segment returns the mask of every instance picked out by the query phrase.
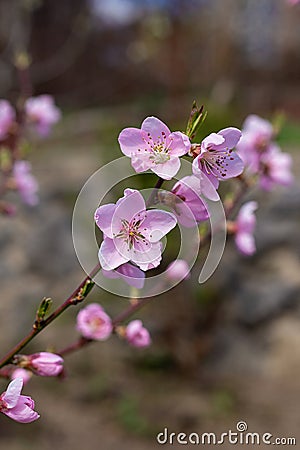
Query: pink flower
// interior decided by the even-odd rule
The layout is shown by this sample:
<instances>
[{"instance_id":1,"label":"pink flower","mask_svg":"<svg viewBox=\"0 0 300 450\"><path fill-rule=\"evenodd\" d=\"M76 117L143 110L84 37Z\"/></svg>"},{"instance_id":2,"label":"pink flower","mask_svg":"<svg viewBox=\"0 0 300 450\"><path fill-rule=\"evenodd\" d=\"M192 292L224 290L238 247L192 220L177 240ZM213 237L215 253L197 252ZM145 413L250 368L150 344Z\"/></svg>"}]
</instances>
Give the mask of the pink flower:
<instances>
[{"instance_id":1,"label":"pink flower","mask_svg":"<svg viewBox=\"0 0 300 450\"><path fill-rule=\"evenodd\" d=\"M185 260L180 259L176 259L178 260L175 260L169 264L166 270L166 277L171 281L183 281L181 280L186 279L190 278L190 268L188 264Z\"/></svg>"},{"instance_id":2,"label":"pink flower","mask_svg":"<svg viewBox=\"0 0 300 450\"><path fill-rule=\"evenodd\" d=\"M15 119L15 111L8 101L4 100L0 100L0 140L1 140L5 139Z\"/></svg>"},{"instance_id":3,"label":"pink flower","mask_svg":"<svg viewBox=\"0 0 300 450\"><path fill-rule=\"evenodd\" d=\"M249 171L253 173L257 173L259 169L260 159L262 154L267 151L272 143L274 135L274 130L272 124L268 121L256 115L252 114L245 119L242 130L242 136L237 146L238 153L244 162Z\"/></svg>"},{"instance_id":4,"label":"pink flower","mask_svg":"<svg viewBox=\"0 0 300 450\"><path fill-rule=\"evenodd\" d=\"M31 164L26 161L16 161L13 167L13 176L18 190L24 203L25 203L31 206L35 206L38 202L38 198L37 194L38 188L38 183L34 177L31 173Z\"/></svg>"},{"instance_id":5,"label":"pink flower","mask_svg":"<svg viewBox=\"0 0 300 450\"><path fill-rule=\"evenodd\" d=\"M287 0L287 4L288 3L291 5L295 5L300 3L300 0Z\"/></svg>"},{"instance_id":6,"label":"pink flower","mask_svg":"<svg viewBox=\"0 0 300 450\"><path fill-rule=\"evenodd\" d=\"M145 277L145 273L137 267L129 263L125 263L114 270L107 271L102 269L102 273L106 278L115 279L121 278L130 286L134 287L138 289L142 289L144 285Z\"/></svg>"},{"instance_id":7,"label":"pink flower","mask_svg":"<svg viewBox=\"0 0 300 450\"><path fill-rule=\"evenodd\" d=\"M113 329L110 317L106 314L103 308L98 304L92 303L80 311L77 316L77 329L81 334L84 337L88 339L99 340L106 340L111 334Z\"/></svg>"},{"instance_id":8,"label":"pink flower","mask_svg":"<svg viewBox=\"0 0 300 450\"><path fill-rule=\"evenodd\" d=\"M28 356L22 355L21 358L24 358L24 363L26 368L30 369L34 374L41 376L57 376L62 372L63 368L63 362L64 364L63 358L56 354L47 352L40 352Z\"/></svg>"},{"instance_id":9,"label":"pink flower","mask_svg":"<svg viewBox=\"0 0 300 450\"><path fill-rule=\"evenodd\" d=\"M241 131L236 128L231 127L222 130L217 133L212 133L201 142L199 155L193 160L193 173L201 179L201 188L204 195L213 200L216 198L212 190L212 187L207 178L209 179L213 186L217 189L219 185L219 180L225 180L239 175L243 172L244 166L243 162L233 149L239 141L241 136Z\"/></svg>"},{"instance_id":10,"label":"pink flower","mask_svg":"<svg viewBox=\"0 0 300 450\"><path fill-rule=\"evenodd\" d=\"M145 201L139 191L130 189L126 189L122 198L118 200L116 204L109 204L101 206L95 211L95 222L104 234L104 239L100 247L98 256L101 266L104 270L112 270L130 261L131 261L143 270L147 270L159 266L161 259L161 245L160 241L170 230L176 226L177 221L174 215L168 212L154 209L146 211Z\"/></svg>"},{"instance_id":11,"label":"pink flower","mask_svg":"<svg viewBox=\"0 0 300 450\"><path fill-rule=\"evenodd\" d=\"M127 325L126 330L126 338L129 343L130 344L135 347L146 347L150 345L151 343L151 338L149 333L147 329L143 327L142 321L138 320L133 320Z\"/></svg>"},{"instance_id":12,"label":"pink flower","mask_svg":"<svg viewBox=\"0 0 300 450\"><path fill-rule=\"evenodd\" d=\"M195 226L196 222L200 222L208 219L209 215L206 207L200 196L201 192L201 186L199 178L193 175L191 176L187 176L178 181L173 187L172 192L175 195L175 204L173 204L174 212L180 224L186 227L191 227ZM179 200L176 201L176 196Z\"/></svg>"},{"instance_id":13,"label":"pink flower","mask_svg":"<svg viewBox=\"0 0 300 450\"><path fill-rule=\"evenodd\" d=\"M17 378L21 378L23 381L24 385L28 383L32 376L32 373L28 370L21 368L16 368L16 369L12 371L10 378L13 380Z\"/></svg>"},{"instance_id":14,"label":"pink flower","mask_svg":"<svg viewBox=\"0 0 300 450\"><path fill-rule=\"evenodd\" d=\"M256 249L255 242L253 234L255 229L256 223L256 218L254 213L258 206L256 201L251 201L246 203L241 207L236 220L234 228L235 228L235 242L240 252L246 255L251 255L255 253Z\"/></svg>"},{"instance_id":15,"label":"pink flower","mask_svg":"<svg viewBox=\"0 0 300 450\"><path fill-rule=\"evenodd\" d=\"M244 162L249 172L254 175L258 175L260 186L264 189L270 191L276 184L287 186L293 182L293 176L291 172L292 160L290 155L282 152L280 148L274 141L274 130L271 123L255 115L251 115L245 119L243 127L243 133L242 138L237 146L237 150Z\"/></svg>"},{"instance_id":16,"label":"pink flower","mask_svg":"<svg viewBox=\"0 0 300 450\"><path fill-rule=\"evenodd\" d=\"M49 95L40 95L40 96L29 98L25 103L25 111L30 124L31 122L35 127L39 135L43 137L48 135L52 126L59 121L61 117L61 113L59 109L55 106L53 97Z\"/></svg>"},{"instance_id":17,"label":"pink flower","mask_svg":"<svg viewBox=\"0 0 300 450\"><path fill-rule=\"evenodd\" d=\"M273 144L271 148L261 156L260 163L261 168L260 183L261 188L267 191L269 191L276 185L288 186L292 184L294 180L291 170L292 164L292 157L287 153L283 153L277 145Z\"/></svg>"},{"instance_id":18,"label":"pink flower","mask_svg":"<svg viewBox=\"0 0 300 450\"><path fill-rule=\"evenodd\" d=\"M7 390L0 395L0 412L1 412L17 422L25 423L29 423L37 420L40 416L34 409L35 404L31 397L21 395L21 391L23 386L23 382L22 378L17 378L10 382L8 386Z\"/></svg>"},{"instance_id":19,"label":"pink flower","mask_svg":"<svg viewBox=\"0 0 300 450\"><path fill-rule=\"evenodd\" d=\"M191 145L188 137L184 134L180 132L171 132L165 124L157 118L153 117L147 117L142 124L141 129L135 128L126 128L120 134L118 138L122 153L131 158L131 163L136 172L143 172L149 169L162 178L168 180L175 176L180 167L180 161L179 157L185 154L189 151Z\"/></svg>"}]
</instances>

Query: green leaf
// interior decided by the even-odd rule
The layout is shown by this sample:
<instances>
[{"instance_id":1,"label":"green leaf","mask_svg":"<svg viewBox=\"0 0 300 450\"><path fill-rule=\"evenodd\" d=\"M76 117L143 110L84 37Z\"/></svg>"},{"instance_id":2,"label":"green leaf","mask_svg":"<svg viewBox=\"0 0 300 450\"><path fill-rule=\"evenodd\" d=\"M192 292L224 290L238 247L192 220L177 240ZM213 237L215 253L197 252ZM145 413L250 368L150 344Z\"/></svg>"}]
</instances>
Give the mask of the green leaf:
<instances>
[{"instance_id":1,"label":"green leaf","mask_svg":"<svg viewBox=\"0 0 300 450\"><path fill-rule=\"evenodd\" d=\"M39 322L43 320L50 309L52 305L52 300L53 299L44 297L41 302L38 309L36 314L36 318L37 322Z\"/></svg>"},{"instance_id":2,"label":"green leaf","mask_svg":"<svg viewBox=\"0 0 300 450\"><path fill-rule=\"evenodd\" d=\"M206 118L207 114L207 111L204 111L204 107L203 105L199 108L196 102L197 101L194 101L192 107L189 119L187 125L185 133L191 140L194 139L195 135L197 134L198 130Z\"/></svg>"}]
</instances>

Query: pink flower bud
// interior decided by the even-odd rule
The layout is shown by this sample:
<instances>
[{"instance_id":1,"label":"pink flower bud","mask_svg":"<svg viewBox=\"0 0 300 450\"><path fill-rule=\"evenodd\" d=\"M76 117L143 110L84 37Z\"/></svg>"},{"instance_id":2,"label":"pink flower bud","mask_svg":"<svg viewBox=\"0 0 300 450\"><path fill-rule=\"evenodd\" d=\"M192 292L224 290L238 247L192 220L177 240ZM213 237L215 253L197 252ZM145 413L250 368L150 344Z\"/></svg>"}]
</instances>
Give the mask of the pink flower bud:
<instances>
[{"instance_id":1,"label":"pink flower bud","mask_svg":"<svg viewBox=\"0 0 300 450\"><path fill-rule=\"evenodd\" d=\"M111 334L113 329L110 317L106 314L103 308L97 303L93 303L84 308L78 313L77 318L77 329L82 335L84 337L88 339L99 340L106 340Z\"/></svg>"},{"instance_id":2,"label":"pink flower bud","mask_svg":"<svg viewBox=\"0 0 300 450\"><path fill-rule=\"evenodd\" d=\"M126 332L125 336L127 340L132 346L137 347L146 347L150 345L151 343L151 338L149 333L147 329L143 327L142 321L138 320L133 320L128 324L126 328Z\"/></svg>"},{"instance_id":3,"label":"pink flower bud","mask_svg":"<svg viewBox=\"0 0 300 450\"><path fill-rule=\"evenodd\" d=\"M37 195L38 189L38 184L31 172L31 164L27 161L22 161L20 160L15 162L13 169L13 175L17 188L24 203L29 204L27 205L33 206L37 205L39 200Z\"/></svg>"},{"instance_id":4,"label":"pink flower bud","mask_svg":"<svg viewBox=\"0 0 300 450\"><path fill-rule=\"evenodd\" d=\"M32 376L32 373L28 370L21 368L16 368L16 369L12 371L10 378L13 380L17 378L21 378L23 381L23 383L24 385L28 383Z\"/></svg>"},{"instance_id":5,"label":"pink flower bud","mask_svg":"<svg viewBox=\"0 0 300 450\"><path fill-rule=\"evenodd\" d=\"M15 112L13 108L8 101L4 100L0 100L0 140L2 140L6 138L9 131L15 119Z\"/></svg>"},{"instance_id":6,"label":"pink flower bud","mask_svg":"<svg viewBox=\"0 0 300 450\"><path fill-rule=\"evenodd\" d=\"M166 274L167 278L171 281L181 281L181 280L190 278L190 269L187 262L185 260L179 259L174 261L169 264L166 270Z\"/></svg>"},{"instance_id":7,"label":"pink flower bud","mask_svg":"<svg viewBox=\"0 0 300 450\"><path fill-rule=\"evenodd\" d=\"M7 416L16 421L22 423L28 423L32 422L36 420L40 417L38 413L34 410L35 404L32 398L28 396L21 395L21 391L23 386L23 378L17 378L10 382L7 388L7 390L0 395L0 411Z\"/></svg>"},{"instance_id":8,"label":"pink flower bud","mask_svg":"<svg viewBox=\"0 0 300 450\"><path fill-rule=\"evenodd\" d=\"M63 358L56 354L52 353L45 352L41 352L37 353L27 356L28 360L27 367L31 370L37 375L44 376L58 376L63 369Z\"/></svg>"},{"instance_id":9,"label":"pink flower bud","mask_svg":"<svg viewBox=\"0 0 300 450\"><path fill-rule=\"evenodd\" d=\"M48 135L52 126L59 121L61 117L61 113L59 109L55 106L53 97L49 95L42 95L30 98L26 100L25 105L25 110L29 123L32 123L38 133L42 138Z\"/></svg>"}]
</instances>

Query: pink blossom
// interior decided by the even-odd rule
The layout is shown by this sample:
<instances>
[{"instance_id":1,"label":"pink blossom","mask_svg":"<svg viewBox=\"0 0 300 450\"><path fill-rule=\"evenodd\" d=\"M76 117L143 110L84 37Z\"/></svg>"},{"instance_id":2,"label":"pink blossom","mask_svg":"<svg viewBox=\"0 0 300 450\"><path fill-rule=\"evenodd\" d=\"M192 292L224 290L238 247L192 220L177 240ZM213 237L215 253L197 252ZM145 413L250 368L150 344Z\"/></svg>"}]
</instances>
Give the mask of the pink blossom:
<instances>
[{"instance_id":1,"label":"pink blossom","mask_svg":"<svg viewBox=\"0 0 300 450\"><path fill-rule=\"evenodd\" d=\"M300 3L300 0L286 0L288 4L293 5L295 5Z\"/></svg>"},{"instance_id":2,"label":"pink blossom","mask_svg":"<svg viewBox=\"0 0 300 450\"><path fill-rule=\"evenodd\" d=\"M13 380L17 378L21 378L23 381L24 385L28 383L32 376L32 373L28 370L21 368L16 368L16 369L12 371L10 378Z\"/></svg>"},{"instance_id":3,"label":"pink blossom","mask_svg":"<svg viewBox=\"0 0 300 450\"><path fill-rule=\"evenodd\" d=\"M47 352L40 352L28 356L22 355L22 358L24 358L24 363L28 369L32 370L33 373L40 376L57 376L62 372L63 368L63 358L56 354Z\"/></svg>"},{"instance_id":4,"label":"pink blossom","mask_svg":"<svg viewBox=\"0 0 300 450\"><path fill-rule=\"evenodd\" d=\"M273 125L268 121L256 115L252 114L244 120L242 131L242 136L237 145L237 149L238 153L244 162L249 171L256 174L259 170L260 159L262 154L269 149L270 145L273 143L274 133Z\"/></svg>"},{"instance_id":5,"label":"pink blossom","mask_svg":"<svg viewBox=\"0 0 300 450\"><path fill-rule=\"evenodd\" d=\"M102 273L106 278L115 279L121 278L130 286L134 287L138 289L142 289L144 285L145 277L145 273L137 267L129 263L125 263L114 270L107 271L102 269Z\"/></svg>"},{"instance_id":6,"label":"pink blossom","mask_svg":"<svg viewBox=\"0 0 300 450\"><path fill-rule=\"evenodd\" d=\"M193 160L193 173L201 179L201 188L204 195L213 200L216 198L212 190L212 186L208 181L208 179L217 190L220 180L225 180L239 175L243 172L244 166L243 162L239 156L233 150L241 138L241 131L236 128L231 127L222 130L217 133L212 133L201 142L199 155Z\"/></svg>"},{"instance_id":7,"label":"pink blossom","mask_svg":"<svg viewBox=\"0 0 300 450\"><path fill-rule=\"evenodd\" d=\"M49 95L42 95L30 98L26 100L25 105L25 110L29 123L33 124L37 132L42 138L48 135L52 126L59 121L61 117L61 113L59 109L55 106L53 97Z\"/></svg>"},{"instance_id":8,"label":"pink blossom","mask_svg":"<svg viewBox=\"0 0 300 450\"><path fill-rule=\"evenodd\" d=\"M201 192L201 186L199 178L193 175L191 176L187 176L178 181L173 188L172 193L176 195L174 205L173 203L174 212L180 224L186 227L194 227L196 222L200 222L208 219L209 215L206 207L200 196ZM177 197L179 201L175 201Z\"/></svg>"},{"instance_id":9,"label":"pink blossom","mask_svg":"<svg viewBox=\"0 0 300 450\"><path fill-rule=\"evenodd\" d=\"M141 129L135 128L125 128L120 134L118 138L122 153L131 158L131 163L136 172L143 172L149 169L162 178L168 180L175 176L180 167L180 161L179 157L185 154L189 151L191 145L188 137L184 134L180 132L171 132L165 124L157 118L153 117L147 117L142 124Z\"/></svg>"},{"instance_id":10,"label":"pink blossom","mask_svg":"<svg viewBox=\"0 0 300 450\"><path fill-rule=\"evenodd\" d=\"M166 277L171 281L181 281L181 280L190 278L190 268L188 264L185 260L180 259L176 259L178 260L175 260L169 264L166 270Z\"/></svg>"},{"instance_id":11,"label":"pink blossom","mask_svg":"<svg viewBox=\"0 0 300 450\"><path fill-rule=\"evenodd\" d=\"M104 239L100 247L98 256L101 266L104 270L112 270L132 260L132 262L143 270L147 270L159 266L161 259L161 240L170 230L176 226L177 221L174 215L168 212L154 209L147 211L144 199L138 190L126 189L122 198L118 200L116 204L109 204L101 206L95 211L95 222L104 234Z\"/></svg>"},{"instance_id":12,"label":"pink blossom","mask_svg":"<svg viewBox=\"0 0 300 450\"><path fill-rule=\"evenodd\" d=\"M1 140L5 139L15 119L15 111L8 101L4 100L0 100L0 140Z\"/></svg>"},{"instance_id":13,"label":"pink blossom","mask_svg":"<svg viewBox=\"0 0 300 450\"><path fill-rule=\"evenodd\" d=\"M23 378L17 378L12 381L8 384L7 390L0 395L0 412L1 412L17 422L25 423L29 423L36 420L41 416L34 410L35 404L31 397L21 395L21 391L23 386Z\"/></svg>"},{"instance_id":14,"label":"pink blossom","mask_svg":"<svg viewBox=\"0 0 300 450\"><path fill-rule=\"evenodd\" d=\"M274 141L275 132L271 123L255 115L251 115L245 119L243 127L243 133L242 138L237 146L237 150L244 162L249 172L254 175L258 175L260 186L264 189L270 191L276 184L287 186L293 182L293 176L291 172L292 160L290 155L282 152L280 148Z\"/></svg>"},{"instance_id":15,"label":"pink blossom","mask_svg":"<svg viewBox=\"0 0 300 450\"><path fill-rule=\"evenodd\" d=\"M78 313L77 318L77 329L82 335L84 337L88 339L99 340L106 340L111 334L113 329L110 317L106 314L104 310L100 305L96 303L92 303L84 308Z\"/></svg>"},{"instance_id":16,"label":"pink blossom","mask_svg":"<svg viewBox=\"0 0 300 450\"><path fill-rule=\"evenodd\" d=\"M127 325L126 330L126 338L129 343L130 344L135 347L146 347L150 345L151 343L151 339L150 335L148 331L143 325L141 320L133 320Z\"/></svg>"},{"instance_id":17,"label":"pink blossom","mask_svg":"<svg viewBox=\"0 0 300 450\"><path fill-rule=\"evenodd\" d=\"M251 255L255 253L256 249L255 242L253 234L255 229L256 223L256 218L254 213L258 206L256 201L249 201L241 207L236 220L235 225L235 242L240 252L246 255Z\"/></svg>"},{"instance_id":18,"label":"pink blossom","mask_svg":"<svg viewBox=\"0 0 300 450\"><path fill-rule=\"evenodd\" d=\"M38 183L34 177L31 173L31 164L26 161L16 161L13 167L13 176L18 190L24 203L25 203L31 206L35 206L38 202L38 198L37 194L38 188Z\"/></svg>"},{"instance_id":19,"label":"pink blossom","mask_svg":"<svg viewBox=\"0 0 300 450\"><path fill-rule=\"evenodd\" d=\"M276 185L288 186L292 184L294 179L291 171L292 163L292 157L287 153L283 153L278 146L274 144L270 149L261 156L260 163L261 167L260 184L261 188L267 191L269 191Z\"/></svg>"}]
</instances>

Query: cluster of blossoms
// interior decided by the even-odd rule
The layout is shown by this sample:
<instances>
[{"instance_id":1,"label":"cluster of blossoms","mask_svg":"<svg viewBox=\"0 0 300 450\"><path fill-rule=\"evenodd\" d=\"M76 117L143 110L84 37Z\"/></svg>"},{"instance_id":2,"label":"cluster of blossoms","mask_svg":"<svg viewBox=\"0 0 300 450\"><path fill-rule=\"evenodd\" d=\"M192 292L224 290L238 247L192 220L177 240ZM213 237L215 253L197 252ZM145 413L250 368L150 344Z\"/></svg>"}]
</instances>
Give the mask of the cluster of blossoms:
<instances>
[{"instance_id":1,"label":"cluster of blossoms","mask_svg":"<svg viewBox=\"0 0 300 450\"><path fill-rule=\"evenodd\" d=\"M289 186L293 181L293 177L291 171L292 163L292 159L290 155L282 152L275 140L276 134L274 128L270 122L255 115L249 115L244 123L242 130L242 137L237 146L237 150L240 156L244 161L247 174L258 177L259 184L261 188L268 191L272 190L275 185Z\"/></svg>"},{"instance_id":2,"label":"cluster of blossoms","mask_svg":"<svg viewBox=\"0 0 300 450\"><path fill-rule=\"evenodd\" d=\"M48 135L51 129L51 127L59 121L61 117L61 113L54 103L53 98L49 95L40 95L40 96L28 98L25 102L24 107L25 121L25 125L28 125L42 137L44 137ZM14 133L14 129L16 125L16 112L12 105L6 100L0 100L0 141L2 141L9 137L10 133Z\"/></svg>"},{"instance_id":3,"label":"cluster of blossoms","mask_svg":"<svg viewBox=\"0 0 300 450\"><path fill-rule=\"evenodd\" d=\"M43 138L48 135L53 125L58 122L61 116L60 110L55 106L53 98L48 95L40 95L40 96L29 98L25 101L22 114L22 127L26 126L33 130ZM8 183L9 187L18 191L24 203L34 207L38 202L38 184L31 172L31 164L23 160L12 158L11 178ZM15 146L15 144L10 144L15 141L14 137L18 132L19 125L17 112L7 100L0 100L0 145L2 149L9 149L11 145Z\"/></svg>"},{"instance_id":4,"label":"cluster of blossoms","mask_svg":"<svg viewBox=\"0 0 300 450\"><path fill-rule=\"evenodd\" d=\"M111 319L100 305L96 303L93 303L82 309L77 316L77 329L84 338L91 340L101 341L106 340L110 337L114 329L114 327ZM125 327L118 327L116 330L119 336L127 340L129 344L135 347L146 347L150 345L151 341L150 335L147 329L145 328L140 320L133 320Z\"/></svg>"},{"instance_id":5,"label":"cluster of blossoms","mask_svg":"<svg viewBox=\"0 0 300 450\"><path fill-rule=\"evenodd\" d=\"M126 128L119 134L119 142L122 153L130 158L132 166L137 173L150 170L160 177L160 182L174 178L181 167L180 157L193 157L190 174L176 181L170 192L160 190L154 199L150 196L151 201L146 201L137 189L125 189L124 194L117 202L103 205L97 208L93 219L104 236L98 254L102 274L108 278L122 280L135 289L143 289L147 272L161 265L163 249L162 239L178 224L186 228L195 227L209 218L208 200L219 200L218 188L221 181L241 176L257 180L262 189L270 190L275 184L288 185L293 181L290 156L282 152L274 140L276 135L270 122L253 115L247 118L241 131L232 126L208 135L199 143L192 143L190 139L191 133L171 132L165 124L155 117L147 117L140 128ZM30 355L15 355L11 361L17 367L9 373L11 381L7 389L0 397L0 412L19 422L28 423L39 418L31 398L21 395L22 388L33 375L46 376L59 376L63 374L63 358L57 353L41 352ZM80 335L80 342L105 341L114 333L133 347L144 348L151 344L151 336L140 319L133 320L124 325L111 318L99 303L93 303L81 309L77 316L76 328ZM254 235L256 220L255 212L258 206L256 201L250 201L242 205L234 221L228 221L227 228L234 238L237 247L243 255L252 255L256 250ZM27 120L34 124L41 135L45 135L52 124L58 120L59 114L50 97L43 96L27 100L25 109ZM37 185L30 172L30 164L24 161L16 161L12 172L17 187L25 202L34 205L37 200ZM186 260L178 259L169 264L165 271L165 281L171 285L190 277L190 268ZM15 120L15 112L6 101L0 104L0 140L8 138ZM149 207L160 204L171 208L172 212Z\"/></svg>"}]
</instances>

